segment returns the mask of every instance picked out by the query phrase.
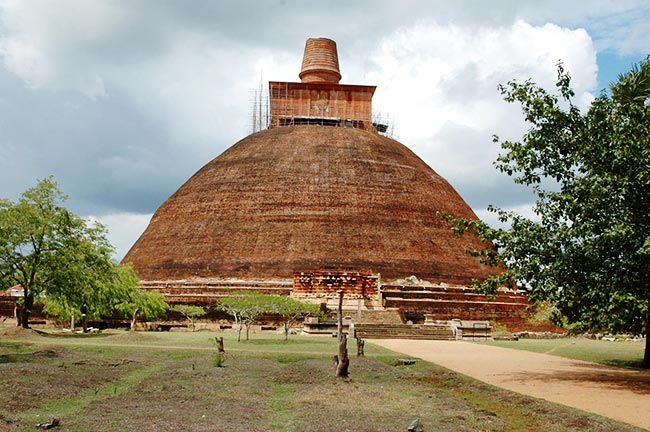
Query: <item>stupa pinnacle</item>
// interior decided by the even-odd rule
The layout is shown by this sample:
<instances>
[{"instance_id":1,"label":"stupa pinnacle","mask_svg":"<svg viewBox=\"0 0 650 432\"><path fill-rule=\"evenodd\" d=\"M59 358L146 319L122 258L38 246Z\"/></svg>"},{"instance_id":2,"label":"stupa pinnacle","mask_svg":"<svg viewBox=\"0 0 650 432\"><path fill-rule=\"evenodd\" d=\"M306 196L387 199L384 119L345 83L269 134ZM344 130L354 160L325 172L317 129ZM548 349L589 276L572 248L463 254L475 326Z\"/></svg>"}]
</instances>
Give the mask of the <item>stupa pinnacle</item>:
<instances>
[{"instance_id":1,"label":"stupa pinnacle","mask_svg":"<svg viewBox=\"0 0 650 432\"><path fill-rule=\"evenodd\" d=\"M339 69L338 56L336 43L332 40L324 38L309 38L306 42L301 71L299 77L303 83L313 82L338 84L341 79L341 75Z\"/></svg>"}]
</instances>

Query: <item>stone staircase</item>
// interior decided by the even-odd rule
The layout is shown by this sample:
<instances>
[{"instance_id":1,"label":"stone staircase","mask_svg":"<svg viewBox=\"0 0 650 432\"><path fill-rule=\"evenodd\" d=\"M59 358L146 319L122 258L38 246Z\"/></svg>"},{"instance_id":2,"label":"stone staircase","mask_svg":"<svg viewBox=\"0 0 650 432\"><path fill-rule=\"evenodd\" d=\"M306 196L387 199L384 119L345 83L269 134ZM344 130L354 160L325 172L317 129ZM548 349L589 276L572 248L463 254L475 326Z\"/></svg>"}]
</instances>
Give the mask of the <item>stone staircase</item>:
<instances>
[{"instance_id":1,"label":"stone staircase","mask_svg":"<svg viewBox=\"0 0 650 432\"><path fill-rule=\"evenodd\" d=\"M521 291L504 290L491 297L478 293L470 287L439 285L425 285L405 286L388 284L381 287L382 305L387 308L399 308L405 320L411 320L415 322L422 322L425 315L437 320L446 320L453 318L464 320L485 320L494 321L505 325L510 329L526 328L529 315L528 308L530 304L526 295Z\"/></svg>"},{"instance_id":2,"label":"stone staircase","mask_svg":"<svg viewBox=\"0 0 650 432\"><path fill-rule=\"evenodd\" d=\"M354 336L363 339L403 339L426 340L455 340L456 338L451 327L452 326L438 325L399 324L354 324Z\"/></svg>"}]
</instances>

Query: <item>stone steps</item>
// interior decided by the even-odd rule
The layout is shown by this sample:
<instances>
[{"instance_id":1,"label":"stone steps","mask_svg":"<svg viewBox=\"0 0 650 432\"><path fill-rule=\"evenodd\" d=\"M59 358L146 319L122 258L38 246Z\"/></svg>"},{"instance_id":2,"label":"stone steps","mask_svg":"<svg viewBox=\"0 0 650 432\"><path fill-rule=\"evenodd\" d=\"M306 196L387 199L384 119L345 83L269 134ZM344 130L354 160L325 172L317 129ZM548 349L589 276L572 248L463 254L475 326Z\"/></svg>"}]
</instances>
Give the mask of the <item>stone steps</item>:
<instances>
[{"instance_id":1,"label":"stone steps","mask_svg":"<svg viewBox=\"0 0 650 432\"><path fill-rule=\"evenodd\" d=\"M376 339L383 338L427 340L455 340L455 336L450 326L419 325L399 324L356 324L354 327L355 336L364 339Z\"/></svg>"}]
</instances>

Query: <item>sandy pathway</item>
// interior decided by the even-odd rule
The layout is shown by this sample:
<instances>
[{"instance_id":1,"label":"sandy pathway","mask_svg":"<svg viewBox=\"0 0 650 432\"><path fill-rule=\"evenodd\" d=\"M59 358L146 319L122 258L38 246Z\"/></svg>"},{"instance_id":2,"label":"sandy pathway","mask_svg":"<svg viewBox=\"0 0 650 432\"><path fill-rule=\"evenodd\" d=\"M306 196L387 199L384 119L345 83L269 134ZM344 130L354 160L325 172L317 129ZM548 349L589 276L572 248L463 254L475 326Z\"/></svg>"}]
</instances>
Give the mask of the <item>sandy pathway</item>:
<instances>
[{"instance_id":1,"label":"sandy pathway","mask_svg":"<svg viewBox=\"0 0 650 432\"><path fill-rule=\"evenodd\" d=\"M429 361L496 386L531 396L577 408L650 430L650 372L620 369L582 361L567 359L550 355L464 342L446 341L422 341L387 339L370 341L389 349Z\"/></svg>"}]
</instances>

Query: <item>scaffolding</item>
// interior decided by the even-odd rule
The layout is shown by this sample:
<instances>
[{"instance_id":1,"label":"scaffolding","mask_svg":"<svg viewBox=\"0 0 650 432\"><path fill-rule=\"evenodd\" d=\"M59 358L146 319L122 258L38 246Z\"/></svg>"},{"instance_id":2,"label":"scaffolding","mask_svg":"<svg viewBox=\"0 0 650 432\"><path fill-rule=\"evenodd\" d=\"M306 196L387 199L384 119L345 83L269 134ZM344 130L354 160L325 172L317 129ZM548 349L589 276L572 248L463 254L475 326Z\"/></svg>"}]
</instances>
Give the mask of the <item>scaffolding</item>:
<instances>
[{"instance_id":1,"label":"scaffolding","mask_svg":"<svg viewBox=\"0 0 650 432\"><path fill-rule=\"evenodd\" d=\"M270 82L266 85L261 81L259 86L251 91L249 116L251 134L268 128L299 125L313 125L347 127L373 131L392 138L395 130L391 117L372 112L372 97L375 87L371 86L361 86L306 83Z\"/></svg>"}]
</instances>

